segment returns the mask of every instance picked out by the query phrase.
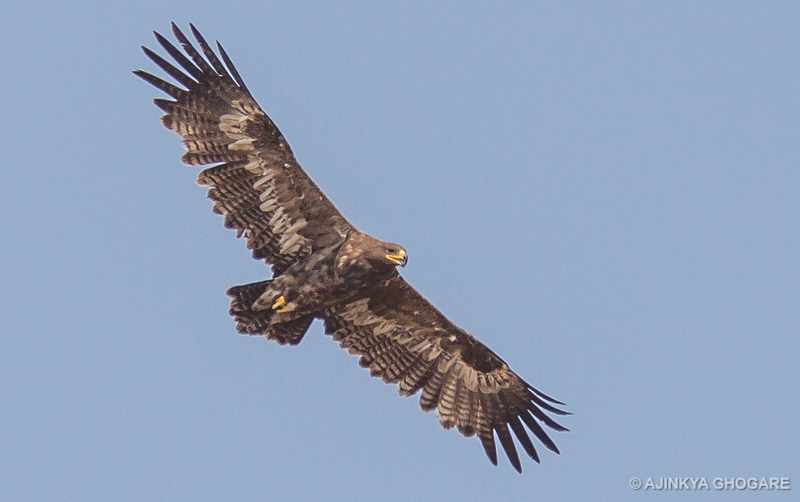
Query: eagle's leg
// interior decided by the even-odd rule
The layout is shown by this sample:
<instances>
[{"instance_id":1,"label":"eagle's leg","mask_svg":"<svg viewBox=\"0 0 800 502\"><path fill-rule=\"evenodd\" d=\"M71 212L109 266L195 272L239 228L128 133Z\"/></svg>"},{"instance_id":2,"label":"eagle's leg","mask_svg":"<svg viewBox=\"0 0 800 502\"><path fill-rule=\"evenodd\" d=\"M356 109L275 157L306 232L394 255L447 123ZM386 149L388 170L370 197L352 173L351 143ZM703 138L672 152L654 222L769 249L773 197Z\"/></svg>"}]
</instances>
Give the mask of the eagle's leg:
<instances>
[{"instance_id":1,"label":"eagle's leg","mask_svg":"<svg viewBox=\"0 0 800 502\"><path fill-rule=\"evenodd\" d=\"M291 299L293 295L289 292L282 294L275 292L274 288L270 286L253 304L253 309L259 311L270 311L273 313L283 314L292 312L296 310L298 306L297 302L293 300L287 300L287 295L289 295Z\"/></svg>"},{"instance_id":2,"label":"eagle's leg","mask_svg":"<svg viewBox=\"0 0 800 502\"><path fill-rule=\"evenodd\" d=\"M278 298L273 304L271 307L274 310L278 310L286 305L286 301L284 296L282 295L278 297Z\"/></svg>"},{"instance_id":3,"label":"eagle's leg","mask_svg":"<svg viewBox=\"0 0 800 502\"><path fill-rule=\"evenodd\" d=\"M315 255L294 264L273 279L252 304L253 309L266 311L271 314L272 323L282 323L321 312L327 307L332 298L338 298L331 289L339 284L331 279L331 269Z\"/></svg>"},{"instance_id":4,"label":"eagle's leg","mask_svg":"<svg viewBox=\"0 0 800 502\"><path fill-rule=\"evenodd\" d=\"M295 309L296 305L287 302L284 295L280 295L274 303L272 304L271 309L277 313L287 313L292 311Z\"/></svg>"}]
</instances>

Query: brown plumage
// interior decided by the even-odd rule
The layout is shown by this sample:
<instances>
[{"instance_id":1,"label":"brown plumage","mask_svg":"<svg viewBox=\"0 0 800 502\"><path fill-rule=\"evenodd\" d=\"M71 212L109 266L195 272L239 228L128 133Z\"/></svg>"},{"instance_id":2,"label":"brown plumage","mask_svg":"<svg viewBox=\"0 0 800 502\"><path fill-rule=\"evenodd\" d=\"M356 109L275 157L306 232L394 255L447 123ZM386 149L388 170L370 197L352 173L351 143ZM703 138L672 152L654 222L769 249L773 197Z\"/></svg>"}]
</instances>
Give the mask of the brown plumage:
<instances>
[{"instance_id":1,"label":"brown plumage","mask_svg":"<svg viewBox=\"0 0 800 502\"><path fill-rule=\"evenodd\" d=\"M532 460L540 461L528 431L550 450L559 451L543 428L566 431L547 414L568 414L554 406L561 404L527 384L494 352L446 318L399 275L395 267L406 265L407 255L402 246L377 240L357 229L345 219L300 166L280 131L254 100L223 48L217 43L218 56L193 26L189 25L200 50L173 24L172 30L184 53L157 32L155 38L180 68L143 46L144 53L181 87L139 69L133 72L173 98L153 100L165 113L161 120L166 127L182 136L186 151L181 161L193 165L216 164L200 172L197 182L210 187L208 197L214 201L213 210L223 215L225 226L236 230L238 238L244 236L254 257L272 265L272 279L230 288L231 310L238 332L262 335L281 344L299 344L314 318L323 319L326 333L352 354L360 355L360 364L385 382L396 384L402 396L421 392L420 405L424 411L436 410L443 428L455 427L465 436L477 435L492 464L497 464L495 434L515 469L522 472L512 433Z\"/></svg>"}]
</instances>

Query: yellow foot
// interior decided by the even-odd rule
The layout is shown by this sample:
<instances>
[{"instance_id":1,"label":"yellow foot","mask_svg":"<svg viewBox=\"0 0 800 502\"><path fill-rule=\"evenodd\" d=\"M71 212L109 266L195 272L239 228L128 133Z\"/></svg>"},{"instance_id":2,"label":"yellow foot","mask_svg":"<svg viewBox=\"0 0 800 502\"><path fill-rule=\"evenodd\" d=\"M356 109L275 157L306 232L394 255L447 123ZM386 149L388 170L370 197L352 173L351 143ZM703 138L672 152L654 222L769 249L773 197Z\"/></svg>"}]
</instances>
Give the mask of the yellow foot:
<instances>
[{"instance_id":1,"label":"yellow foot","mask_svg":"<svg viewBox=\"0 0 800 502\"><path fill-rule=\"evenodd\" d=\"M286 300L282 294L274 303L271 308L280 312L286 309L281 309L282 306L283 308L286 304ZM282 310L277 310L280 309Z\"/></svg>"}]
</instances>

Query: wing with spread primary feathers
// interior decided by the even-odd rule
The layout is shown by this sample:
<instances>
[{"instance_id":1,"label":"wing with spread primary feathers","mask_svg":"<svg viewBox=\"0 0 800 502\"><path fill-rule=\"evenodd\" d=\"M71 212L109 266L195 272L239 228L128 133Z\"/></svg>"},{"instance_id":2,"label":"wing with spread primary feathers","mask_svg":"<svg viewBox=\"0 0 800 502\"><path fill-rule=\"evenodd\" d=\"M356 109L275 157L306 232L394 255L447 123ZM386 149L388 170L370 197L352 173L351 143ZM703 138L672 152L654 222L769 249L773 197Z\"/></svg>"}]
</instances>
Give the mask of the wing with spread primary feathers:
<instances>
[{"instance_id":1,"label":"wing with spread primary feathers","mask_svg":"<svg viewBox=\"0 0 800 502\"><path fill-rule=\"evenodd\" d=\"M329 309L325 314L325 330L352 354L361 355L360 364L388 383L397 383L401 394L410 395L422 390L420 404L424 411L436 410L441 424L446 430L455 426L466 437L477 434L491 463L497 464L495 433L515 469L521 473L521 464L511 434L511 430L528 455L538 463L539 457L523 423L549 450L560 452L540 424L557 431L567 431L544 412L560 415L569 414L552 405L561 403L536 390L510 369L507 364L486 346L447 319L415 290L398 274L371 288L368 297Z\"/></svg>"},{"instance_id":2,"label":"wing with spread primary feathers","mask_svg":"<svg viewBox=\"0 0 800 502\"><path fill-rule=\"evenodd\" d=\"M219 164L204 170L198 175L198 183L211 187L208 195L214 202L214 211L224 215L225 226L236 229L238 237L245 236L255 258L264 259L278 272L316 249L329 246L342 239L351 226L302 169L280 131L254 100L221 45L216 43L221 61L194 26L190 26L202 55L173 22L172 29L185 54L159 34L155 34L157 41L181 68L175 66L148 48L143 47L144 53L182 88L142 70L133 72L173 98L153 100L166 113L161 120L166 127L182 136L186 151L182 157L184 163L192 165Z\"/></svg>"}]
</instances>

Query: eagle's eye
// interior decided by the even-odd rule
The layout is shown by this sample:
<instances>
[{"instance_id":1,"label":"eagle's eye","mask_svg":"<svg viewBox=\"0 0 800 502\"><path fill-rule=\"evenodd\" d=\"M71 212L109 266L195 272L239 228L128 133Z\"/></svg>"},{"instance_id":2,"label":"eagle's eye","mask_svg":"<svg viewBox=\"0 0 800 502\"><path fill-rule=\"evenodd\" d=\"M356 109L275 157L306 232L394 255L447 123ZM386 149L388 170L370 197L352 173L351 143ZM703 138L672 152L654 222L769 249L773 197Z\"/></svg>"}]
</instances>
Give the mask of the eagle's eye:
<instances>
[{"instance_id":1,"label":"eagle's eye","mask_svg":"<svg viewBox=\"0 0 800 502\"><path fill-rule=\"evenodd\" d=\"M393 248L388 248L387 247L386 252L392 254L396 254L397 252L397 250Z\"/></svg>"}]
</instances>

